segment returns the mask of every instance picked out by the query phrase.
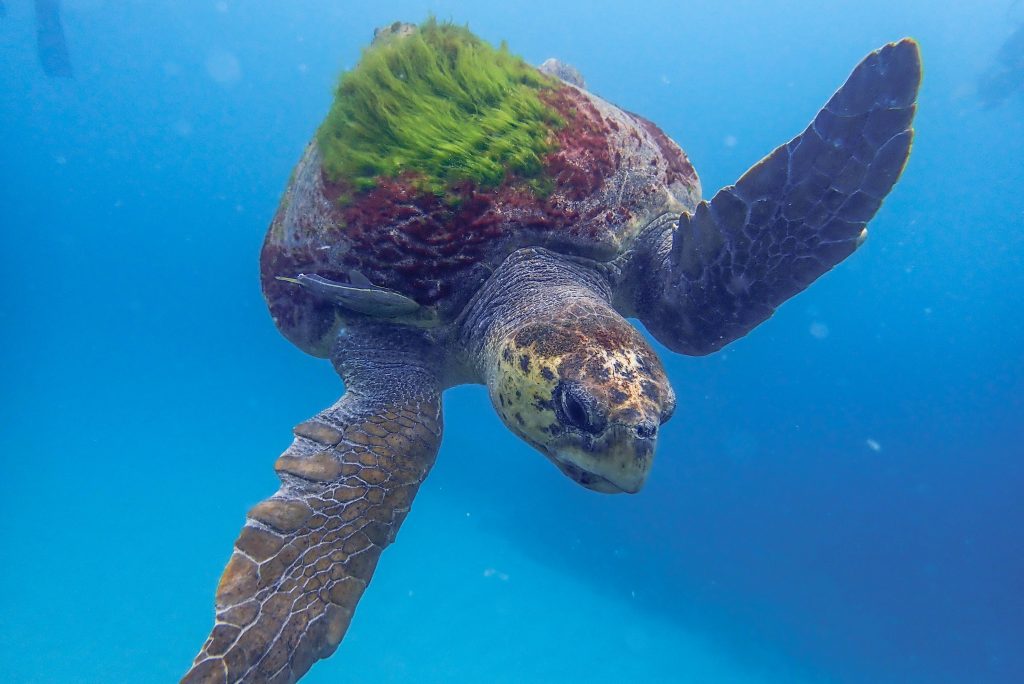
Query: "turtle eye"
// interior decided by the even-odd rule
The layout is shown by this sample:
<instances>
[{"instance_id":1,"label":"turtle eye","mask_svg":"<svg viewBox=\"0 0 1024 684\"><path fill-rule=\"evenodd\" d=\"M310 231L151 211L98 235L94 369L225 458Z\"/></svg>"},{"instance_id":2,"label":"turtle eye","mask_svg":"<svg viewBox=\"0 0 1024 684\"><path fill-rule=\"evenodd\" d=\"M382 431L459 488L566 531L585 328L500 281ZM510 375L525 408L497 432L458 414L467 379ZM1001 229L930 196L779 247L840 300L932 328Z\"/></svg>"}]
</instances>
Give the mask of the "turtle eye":
<instances>
[{"instance_id":1,"label":"turtle eye","mask_svg":"<svg viewBox=\"0 0 1024 684\"><path fill-rule=\"evenodd\" d=\"M600 432L604 426L604 421L598 415L593 405L594 401L586 391L580 387L570 384L561 384L556 389L556 401L559 408L560 418L563 422L585 431L593 433Z\"/></svg>"}]
</instances>

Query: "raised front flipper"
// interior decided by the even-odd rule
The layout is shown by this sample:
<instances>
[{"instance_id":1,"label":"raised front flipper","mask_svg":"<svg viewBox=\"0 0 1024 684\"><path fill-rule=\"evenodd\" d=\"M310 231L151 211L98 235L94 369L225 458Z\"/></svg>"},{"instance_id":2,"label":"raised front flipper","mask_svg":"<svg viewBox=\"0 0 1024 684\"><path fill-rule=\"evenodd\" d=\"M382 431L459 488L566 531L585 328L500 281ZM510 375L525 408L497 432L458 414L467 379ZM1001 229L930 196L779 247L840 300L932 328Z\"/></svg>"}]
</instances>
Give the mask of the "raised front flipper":
<instances>
[{"instance_id":1,"label":"raised front flipper","mask_svg":"<svg viewBox=\"0 0 1024 684\"><path fill-rule=\"evenodd\" d=\"M806 288L813 281L852 253L866 238L866 223L872 218L902 172L908 156L913 135L911 127L921 72L918 45L909 38L868 54L802 134L777 149L743 175L735 185L722 188L711 201L701 201L693 215L681 215L677 227L648 237L639 247L632 274L636 284L634 302L635 313L658 340L675 351L696 356L709 353L742 336L769 317L781 303Z\"/></svg>"},{"instance_id":2,"label":"raised front flipper","mask_svg":"<svg viewBox=\"0 0 1024 684\"><path fill-rule=\"evenodd\" d=\"M330 656L338 646L383 550L394 538L418 488L434 462L442 430L439 388L433 374L395 359L373 371L372 383L349 382L348 393L334 406L295 428L295 441L274 464L283 485L275 495L252 508L216 591L216 625L183 681L188 683L295 682L319 659Z\"/></svg>"}]
</instances>

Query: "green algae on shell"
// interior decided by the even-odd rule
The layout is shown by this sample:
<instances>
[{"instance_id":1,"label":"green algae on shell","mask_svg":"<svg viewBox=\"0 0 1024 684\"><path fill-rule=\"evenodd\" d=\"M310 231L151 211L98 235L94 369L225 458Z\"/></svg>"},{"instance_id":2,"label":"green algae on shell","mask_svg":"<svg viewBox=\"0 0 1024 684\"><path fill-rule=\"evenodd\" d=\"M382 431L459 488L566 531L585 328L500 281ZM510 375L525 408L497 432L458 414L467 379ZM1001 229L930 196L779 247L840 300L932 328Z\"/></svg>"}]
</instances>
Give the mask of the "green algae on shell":
<instances>
[{"instance_id":1,"label":"green algae on shell","mask_svg":"<svg viewBox=\"0 0 1024 684\"><path fill-rule=\"evenodd\" d=\"M300 274L315 275L342 286L353 285L356 272L373 285L399 294L419 304L417 311L387 320L399 325L432 328L453 323L475 292L508 255L522 247L539 246L565 254L601 261L613 260L654 217L693 208L700 199L699 181L684 153L654 125L582 89L515 60L524 71L517 82L538 98L543 116L534 119L540 171L532 177L503 165L490 187L462 175L433 176L432 187L426 173L407 164L395 175L363 175L368 186L360 188L352 178L332 173L328 147L322 140L333 124L325 123L299 162L268 231L261 254L261 276L264 295L276 324L287 338L312 355L327 358L341 326L366 315L294 284ZM414 40L421 30L454 31L464 35L469 31L428 23L424 30L402 22L378 31L368 52ZM377 137L362 141L372 149L396 149L394 140L383 137L384 129L375 129ZM463 170L480 159L475 155L440 169ZM464 109L462 129L480 111ZM392 112L384 121L410 123ZM363 99L364 109L375 102Z\"/></svg>"},{"instance_id":2,"label":"green algae on shell","mask_svg":"<svg viewBox=\"0 0 1024 684\"><path fill-rule=\"evenodd\" d=\"M556 110L542 100L538 93L556 83L510 52L504 43L497 49L472 34L468 29L428 18L414 33L388 38L366 49L358 66L342 75L332 107L317 135L326 174L332 181L345 183L357 192L377 187L380 178L412 178L419 189L442 195L456 183L469 182L482 189L498 187L509 176L521 178L533 191L544 195L552 185L544 176L543 158L554 149L553 131L565 125Z\"/></svg>"}]
</instances>

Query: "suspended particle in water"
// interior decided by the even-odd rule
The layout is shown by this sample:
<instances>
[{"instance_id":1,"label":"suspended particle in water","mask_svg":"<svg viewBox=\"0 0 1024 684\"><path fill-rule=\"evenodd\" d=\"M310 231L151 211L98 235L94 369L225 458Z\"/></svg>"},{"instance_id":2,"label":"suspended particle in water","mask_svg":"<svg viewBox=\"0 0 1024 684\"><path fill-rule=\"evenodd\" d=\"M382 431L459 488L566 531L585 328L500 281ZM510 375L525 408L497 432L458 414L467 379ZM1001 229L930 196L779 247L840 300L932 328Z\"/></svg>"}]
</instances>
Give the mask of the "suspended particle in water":
<instances>
[{"instance_id":1,"label":"suspended particle in water","mask_svg":"<svg viewBox=\"0 0 1024 684\"><path fill-rule=\"evenodd\" d=\"M868 438L865 443L869 449L875 452L881 452L881 447L880 443L876 440L872 438Z\"/></svg>"},{"instance_id":2,"label":"suspended particle in water","mask_svg":"<svg viewBox=\"0 0 1024 684\"><path fill-rule=\"evenodd\" d=\"M183 138L191 137L193 130L191 123L184 119L179 119L172 126L174 133Z\"/></svg>"},{"instance_id":3,"label":"suspended particle in water","mask_svg":"<svg viewBox=\"0 0 1024 684\"><path fill-rule=\"evenodd\" d=\"M235 55L230 52L220 49L211 52L208 56L205 64L207 72L211 79L220 84L227 85L237 82L241 77L241 69L239 61Z\"/></svg>"},{"instance_id":4,"label":"suspended particle in water","mask_svg":"<svg viewBox=\"0 0 1024 684\"><path fill-rule=\"evenodd\" d=\"M827 338L829 334L829 329L826 324L819 322L815 322L810 325L809 330L812 337L821 340Z\"/></svg>"}]
</instances>

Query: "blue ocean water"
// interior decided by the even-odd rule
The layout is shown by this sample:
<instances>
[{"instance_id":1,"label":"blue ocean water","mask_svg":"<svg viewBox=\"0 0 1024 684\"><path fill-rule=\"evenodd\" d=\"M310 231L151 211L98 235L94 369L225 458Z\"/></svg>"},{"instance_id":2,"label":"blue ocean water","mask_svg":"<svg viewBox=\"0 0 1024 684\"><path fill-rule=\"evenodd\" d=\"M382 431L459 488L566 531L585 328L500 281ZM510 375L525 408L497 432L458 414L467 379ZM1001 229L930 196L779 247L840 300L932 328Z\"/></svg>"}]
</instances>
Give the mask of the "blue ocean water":
<instances>
[{"instance_id":1,"label":"blue ocean water","mask_svg":"<svg viewBox=\"0 0 1024 684\"><path fill-rule=\"evenodd\" d=\"M601 2L178 2L65 0L61 11L75 77L47 79L36 57L32 2L10 0L0 23L0 226L4 246L0 282L0 455L0 674L10 682L167 682L182 675L212 626L213 590L248 508L277 489L272 462L290 440L289 428L333 402L344 390L327 363L303 355L276 333L259 294L257 252L290 170L327 109L339 71L354 64L375 27L395 20L452 19L538 63L551 55L576 65L597 94L656 121L689 152L708 196L801 129L866 52L907 34L919 39L925 64L914 151L905 174L873 223L867 245L749 335L709 358L678 357L659 347L679 397L679 410L664 430L649 486L634 497L597 495L577 487L502 427L480 387L460 387L446 394L446 435L440 456L394 546L387 550L338 653L315 666L303 682L1024 682L1024 308L1024 96L985 108L976 86L1024 15L1020 2L885 1Z\"/></svg>"}]
</instances>

